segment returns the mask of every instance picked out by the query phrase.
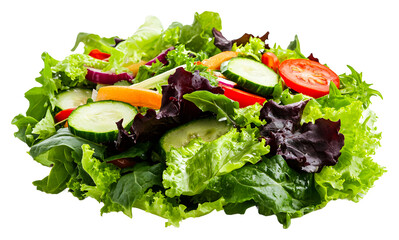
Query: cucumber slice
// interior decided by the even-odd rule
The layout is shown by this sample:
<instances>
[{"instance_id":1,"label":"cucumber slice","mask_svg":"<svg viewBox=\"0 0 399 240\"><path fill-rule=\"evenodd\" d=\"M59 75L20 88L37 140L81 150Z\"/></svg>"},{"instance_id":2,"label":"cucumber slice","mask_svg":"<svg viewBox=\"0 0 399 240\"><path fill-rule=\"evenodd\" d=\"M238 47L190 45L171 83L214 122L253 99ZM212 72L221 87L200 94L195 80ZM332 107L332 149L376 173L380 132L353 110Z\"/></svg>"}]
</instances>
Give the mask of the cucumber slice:
<instances>
[{"instance_id":1,"label":"cucumber slice","mask_svg":"<svg viewBox=\"0 0 399 240\"><path fill-rule=\"evenodd\" d=\"M56 97L56 107L57 107L61 110L63 110L71 108L75 108L86 103L88 99L92 97L92 89L73 88L60 93Z\"/></svg>"},{"instance_id":2,"label":"cucumber slice","mask_svg":"<svg viewBox=\"0 0 399 240\"><path fill-rule=\"evenodd\" d=\"M160 145L162 149L166 152L170 151L171 147L179 148L188 144L192 139L199 138L207 142L213 141L226 133L230 130L231 126L224 122L217 121L216 119L210 118L205 118L203 119L195 120L173 129L167 132L160 140Z\"/></svg>"},{"instance_id":3,"label":"cucumber slice","mask_svg":"<svg viewBox=\"0 0 399 240\"><path fill-rule=\"evenodd\" d=\"M116 140L118 133L116 122L123 119L123 127L126 129L130 127L137 112L135 108L129 104L122 102L110 100L106 100L104 101L93 102L77 107L71 114L68 119L68 127L72 133L78 136L92 141L98 143L107 142Z\"/></svg>"},{"instance_id":4,"label":"cucumber slice","mask_svg":"<svg viewBox=\"0 0 399 240\"><path fill-rule=\"evenodd\" d=\"M274 87L278 84L279 76L271 69L262 63L248 58L237 57L222 63L221 68L220 68L223 75L227 77L230 80L236 82L240 86L245 89L249 91L259 95L266 96L272 94Z\"/></svg>"}]
</instances>

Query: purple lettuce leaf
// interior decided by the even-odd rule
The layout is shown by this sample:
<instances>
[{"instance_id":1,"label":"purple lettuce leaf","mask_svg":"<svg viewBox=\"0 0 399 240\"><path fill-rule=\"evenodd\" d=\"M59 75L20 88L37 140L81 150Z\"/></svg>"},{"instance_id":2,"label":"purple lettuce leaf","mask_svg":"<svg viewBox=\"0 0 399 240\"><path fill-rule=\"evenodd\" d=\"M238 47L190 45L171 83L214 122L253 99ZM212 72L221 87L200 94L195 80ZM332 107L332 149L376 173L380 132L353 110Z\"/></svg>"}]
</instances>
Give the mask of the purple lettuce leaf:
<instances>
[{"instance_id":1,"label":"purple lettuce leaf","mask_svg":"<svg viewBox=\"0 0 399 240\"><path fill-rule=\"evenodd\" d=\"M212 32L215 39L214 41L214 45L220 49L222 51L229 51L231 50L234 43L238 46L243 45L243 46L249 43L249 39L252 37L253 39L255 36L251 34L246 33L244 34L239 38L231 40L226 39L220 31L214 28L213 28ZM260 36L255 37L260 39L264 42L268 39L269 33L270 32L266 32L263 36L259 37ZM266 45L265 43L265 49L270 49L270 48L267 43Z\"/></svg>"},{"instance_id":2,"label":"purple lettuce leaf","mask_svg":"<svg viewBox=\"0 0 399 240\"><path fill-rule=\"evenodd\" d=\"M286 105L279 105L272 101L268 101L261 110L260 119L266 120L267 124L262 126L260 132L261 136L265 138L268 145L270 145L270 155L281 155L290 167L296 170L311 173L320 172L324 166L332 166L336 164L341 153L341 150L344 144L344 138L343 134L339 133L340 127L340 121L335 122L325 119L318 119L313 123L310 122L300 125L302 114L307 102L304 101Z\"/></svg>"},{"instance_id":3,"label":"purple lettuce leaf","mask_svg":"<svg viewBox=\"0 0 399 240\"><path fill-rule=\"evenodd\" d=\"M217 94L223 94L223 89L219 87L215 87L210 84L209 80L199 75L199 71L189 72L182 67L177 69L175 73L170 76L168 80L168 85L162 86L162 98L161 107L158 113L152 109L147 110L145 115L138 113L135 117L131 127L128 132L122 128L119 128L119 135L115 145L121 149L128 145L132 145L138 142L141 142L156 139L160 137L167 131L175 127L208 114L203 112L193 103L183 98L183 95L189 93L200 90L205 90Z\"/></svg>"}]
</instances>

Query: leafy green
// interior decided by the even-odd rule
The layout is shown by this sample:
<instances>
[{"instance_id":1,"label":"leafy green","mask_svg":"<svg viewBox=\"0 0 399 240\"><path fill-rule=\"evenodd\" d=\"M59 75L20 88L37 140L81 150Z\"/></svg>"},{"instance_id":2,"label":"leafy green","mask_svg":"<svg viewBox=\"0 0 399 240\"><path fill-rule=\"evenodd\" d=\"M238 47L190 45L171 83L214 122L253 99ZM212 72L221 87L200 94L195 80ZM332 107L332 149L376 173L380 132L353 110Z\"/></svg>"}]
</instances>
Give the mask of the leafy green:
<instances>
[{"instance_id":1,"label":"leafy green","mask_svg":"<svg viewBox=\"0 0 399 240\"><path fill-rule=\"evenodd\" d=\"M61 128L53 136L42 141L32 147L29 152L32 157L35 158L40 155L45 153L55 147L60 146L64 146L71 149L79 155L77 156L82 156L83 152L81 146L85 144L89 144L91 148L95 149L95 156L103 160L105 151L105 146L91 142L85 139L78 137L74 135L66 128Z\"/></svg>"},{"instance_id":2,"label":"leafy green","mask_svg":"<svg viewBox=\"0 0 399 240\"><path fill-rule=\"evenodd\" d=\"M251 124L258 126L262 125L263 121L259 119L261 106L260 104L256 104L243 108L239 108L239 104L223 95L219 94L215 94L205 91L196 91L189 94L184 94L184 99L188 100L194 103L197 107L203 111L209 111L215 113L218 120L221 121L226 121L231 124L237 127L245 127Z\"/></svg>"},{"instance_id":3,"label":"leafy green","mask_svg":"<svg viewBox=\"0 0 399 240\"><path fill-rule=\"evenodd\" d=\"M115 40L116 36L108 38L102 37L96 34L86 33L82 32L77 35L77 36L74 47L70 51L75 51L81 42L82 43L84 44L84 54L89 54L93 49L97 49L103 52L110 53L111 53L113 48L112 46L115 45Z\"/></svg>"},{"instance_id":4,"label":"leafy green","mask_svg":"<svg viewBox=\"0 0 399 240\"><path fill-rule=\"evenodd\" d=\"M64 190L68 186L75 186L73 190L80 192L80 184L90 185L94 184L91 178L83 168L81 159L83 155L82 145L88 144L96 150L95 157L103 158L106 147L75 136L68 131L70 130L62 128L57 131L54 135L32 146L29 152L33 159L45 166L51 167L49 175L43 179L33 183L38 189L47 193L58 193ZM81 199L85 197L80 193L75 195Z\"/></svg>"},{"instance_id":5,"label":"leafy green","mask_svg":"<svg viewBox=\"0 0 399 240\"><path fill-rule=\"evenodd\" d=\"M183 98L192 102L200 109L204 112L209 111L216 113L218 121L223 121L227 120L231 124L236 125L234 118L236 114L235 109L239 109L239 103L229 99L223 95L219 94L214 94L208 91L197 91L184 95Z\"/></svg>"},{"instance_id":6,"label":"leafy green","mask_svg":"<svg viewBox=\"0 0 399 240\"><path fill-rule=\"evenodd\" d=\"M299 58L307 58L301 53L299 40L297 35L295 35L295 39L292 41L290 43L287 48L288 50L292 50L293 51L299 56L301 57Z\"/></svg>"},{"instance_id":7,"label":"leafy green","mask_svg":"<svg viewBox=\"0 0 399 240\"><path fill-rule=\"evenodd\" d=\"M306 58L302 53L300 49L300 45L298 37L296 35L294 40L290 42L289 46L285 49L284 49L280 46L275 45L270 49L266 50L275 54L279 60L281 62L288 59L302 59L302 58L306 59Z\"/></svg>"},{"instance_id":8,"label":"leafy green","mask_svg":"<svg viewBox=\"0 0 399 240\"><path fill-rule=\"evenodd\" d=\"M14 133L14 136L18 138L29 146L33 145L36 139L36 136L32 133L33 129L38 122L35 118L31 117L30 116L26 117L21 114L19 114L13 118L12 123L13 125L17 126L18 130L18 131Z\"/></svg>"},{"instance_id":9,"label":"leafy green","mask_svg":"<svg viewBox=\"0 0 399 240\"><path fill-rule=\"evenodd\" d=\"M123 212L129 212L131 217L131 211L135 202L142 197L147 190L155 185L162 186L162 174L164 167L162 163L159 163L152 166L145 162L135 165L131 173L126 174L122 176L116 184L112 186L110 193L110 197L113 202L118 204L122 206L126 210Z\"/></svg>"},{"instance_id":10,"label":"leafy green","mask_svg":"<svg viewBox=\"0 0 399 240\"><path fill-rule=\"evenodd\" d=\"M62 147L53 147L46 156L52 163L52 167L50 172L48 176L41 180L35 181L33 183L37 188L39 190L44 192L53 194L57 194L63 191L67 186L68 181L70 180L71 176L75 170L74 160L73 159L75 155L73 154L71 149L66 148Z\"/></svg>"},{"instance_id":11,"label":"leafy green","mask_svg":"<svg viewBox=\"0 0 399 240\"><path fill-rule=\"evenodd\" d=\"M112 69L119 70L121 66L127 63L133 63L138 62L141 60L149 60L155 57L163 49L159 49L156 45L157 41L160 39L163 29L162 25L158 18L152 16L148 16L143 24L137 29L135 33L119 44L114 49L118 51L112 51L109 60L109 64L104 70L110 70Z\"/></svg>"},{"instance_id":12,"label":"leafy green","mask_svg":"<svg viewBox=\"0 0 399 240\"><path fill-rule=\"evenodd\" d=\"M61 86L60 81L53 78L53 74L51 68L56 65L58 61L51 57L48 53L44 52L41 57L44 63L44 67L40 73L40 77L36 78L36 81L42 85L41 87L34 87L25 93L25 97L29 102L29 106L26 112L26 116L32 117L39 121L45 116L47 111L48 107L54 108L55 104L55 97L56 93Z\"/></svg>"},{"instance_id":13,"label":"leafy green","mask_svg":"<svg viewBox=\"0 0 399 240\"><path fill-rule=\"evenodd\" d=\"M150 189L139 199L135 201L134 206L135 207L164 218L168 220L165 225L168 226L172 225L178 227L180 221L192 217L199 217L208 214L214 210L218 211L222 210L225 202L223 198L213 201L209 202L205 202L197 205L194 209L187 209L187 206L183 204L179 204L174 198L169 198L164 195L161 191L154 191Z\"/></svg>"},{"instance_id":14,"label":"leafy green","mask_svg":"<svg viewBox=\"0 0 399 240\"><path fill-rule=\"evenodd\" d=\"M371 88L372 84L369 84L362 80L362 73L358 73L352 66L348 66L351 72L349 75L345 73L339 76L340 80L340 92L344 95L360 101L363 103L363 107L366 108L371 104L370 98L373 96L379 96L382 100L382 96L380 92Z\"/></svg>"},{"instance_id":15,"label":"leafy green","mask_svg":"<svg viewBox=\"0 0 399 240\"><path fill-rule=\"evenodd\" d=\"M249 127L242 129L240 133L234 128L224 135L213 141L209 142L205 142L199 139L192 140L187 146L177 149L172 148L166 155L166 160L167 168L163 174L163 184L166 189L166 195L169 197L179 196L183 194L191 196L202 192L206 187L208 182L214 177L228 173L243 166L245 163L249 162L253 164L259 161L261 156L269 153L269 148L265 146L264 140L258 141L256 137L258 133L258 129Z\"/></svg>"},{"instance_id":16,"label":"leafy green","mask_svg":"<svg viewBox=\"0 0 399 240\"><path fill-rule=\"evenodd\" d=\"M181 30L179 42L181 44L185 44L186 48L192 51L197 52L203 51L213 55L221 51L213 44L213 36L212 29L215 28L218 30L221 30L222 26L220 17L218 13L207 11L200 14L196 13L195 12L193 24L189 25L185 25L181 27Z\"/></svg>"},{"instance_id":17,"label":"leafy green","mask_svg":"<svg viewBox=\"0 0 399 240\"><path fill-rule=\"evenodd\" d=\"M257 164L252 165L248 165L222 176L216 177L209 183L208 188L221 194L228 204L235 204L234 208L230 208L232 213L245 211L245 207L250 207L255 203L258 208L260 214L267 215L275 214L280 222L286 227L289 227L291 218L299 217L323 206L323 204L314 185L313 174L303 173L299 173L289 167L285 161L281 156L276 156L269 158L265 158Z\"/></svg>"},{"instance_id":18,"label":"leafy green","mask_svg":"<svg viewBox=\"0 0 399 240\"><path fill-rule=\"evenodd\" d=\"M250 37L249 41L247 44L238 46L237 45L236 43L233 44L232 51L236 51L240 53L240 55L247 57L250 57L258 61L261 61L261 56L263 51L265 51L265 43L260 38Z\"/></svg>"},{"instance_id":19,"label":"leafy green","mask_svg":"<svg viewBox=\"0 0 399 240\"><path fill-rule=\"evenodd\" d=\"M56 133L56 130L53 116L52 115L50 109L48 109L46 114L44 118L37 123L32 130L33 135L34 134L38 134L37 140L38 139L45 139L51 136Z\"/></svg>"},{"instance_id":20,"label":"leafy green","mask_svg":"<svg viewBox=\"0 0 399 240\"><path fill-rule=\"evenodd\" d=\"M94 151L88 144L83 144L81 147L83 152L81 161L82 163L82 167L89 175L93 181L96 186L89 186L83 183L81 188L88 192L85 194L94 198L100 201L104 198L105 194L109 193L111 184L115 183L120 177L120 169L111 164L106 163L99 160L93 157Z\"/></svg>"}]
</instances>

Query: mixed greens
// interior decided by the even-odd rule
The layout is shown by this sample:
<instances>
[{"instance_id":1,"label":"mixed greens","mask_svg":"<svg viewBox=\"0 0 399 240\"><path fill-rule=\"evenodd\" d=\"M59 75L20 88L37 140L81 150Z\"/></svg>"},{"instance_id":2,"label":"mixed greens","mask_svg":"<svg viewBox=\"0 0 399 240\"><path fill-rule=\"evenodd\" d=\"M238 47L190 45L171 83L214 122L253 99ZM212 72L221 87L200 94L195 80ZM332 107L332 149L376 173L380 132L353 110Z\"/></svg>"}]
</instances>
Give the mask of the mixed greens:
<instances>
[{"instance_id":1,"label":"mixed greens","mask_svg":"<svg viewBox=\"0 0 399 240\"><path fill-rule=\"evenodd\" d=\"M42 192L56 194L66 190L81 200L91 197L102 203L101 214L120 211L130 217L135 207L167 219L166 225L178 226L182 220L222 210L227 214L243 214L248 208L256 206L260 215L275 215L283 227L288 227L292 219L322 208L331 200L346 199L358 202L386 170L371 159L382 138L375 126L377 117L369 108L372 96L383 96L362 79L362 74L348 65L350 72L339 75L327 72L334 80L325 80L323 76L305 80L297 74L303 71L296 64L311 64L324 72L331 71L312 55L306 57L301 51L297 35L287 48L269 44L269 32L259 38L247 33L237 39L229 40L223 36L220 15L213 12L195 13L191 26L175 22L165 29L156 17L148 17L135 33L126 39L116 37L102 37L95 34L80 33L72 50L84 43L84 52L71 54L61 61L54 59L46 52L41 55L45 66L36 80L40 85L24 93L30 104L25 115L16 115L12 122L19 130L14 135L30 147L29 153L34 160L50 169L49 175L32 183ZM287 63L292 72L282 72Z\"/></svg>"}]
</instances>

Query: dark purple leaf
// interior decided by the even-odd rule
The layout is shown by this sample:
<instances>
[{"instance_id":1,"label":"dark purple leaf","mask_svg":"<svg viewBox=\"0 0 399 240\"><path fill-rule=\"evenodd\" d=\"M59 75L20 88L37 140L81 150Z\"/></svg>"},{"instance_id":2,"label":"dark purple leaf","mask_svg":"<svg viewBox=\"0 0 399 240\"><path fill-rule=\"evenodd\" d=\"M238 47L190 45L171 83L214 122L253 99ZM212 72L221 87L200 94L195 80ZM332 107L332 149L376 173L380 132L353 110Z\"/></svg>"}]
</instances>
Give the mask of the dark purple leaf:
<instances>
[{"instance_id":1,"label":"dark purple leaf","mask_svg":"<svg viewBox=\"0 0 399 240\"><path fill-rule=\"evenodd\" d=\"M269 154L273 155L277 154L282 156L290 167L298 171L302 171L311 173L316 172L320 172L324 166L331 166L336 164L341 153L340 152L344 144L344 138L343 134L339 133L340 125L340 121L335 122L325 119L318 119L313 123L304 123L301 127L300 123L304 107L306 106L307 102L302 102L286 105L279 105L272 101L268 101L262 108L260 118L266 120L267 124L261 127L261 135L266 139L266 143L270 145L271 149Z\"/></svg>"},{"instance_id":2,"label":"dark purple leaf","mask_svg":"<svg viewBox=\"0 0 399 240\"><path fill-rule=\"evenodd\" d=\"M314 61L319 62L319 59L313 56L313 53L311 53L308 57L308 59Z\"/></svg>"},{"instance_id":3,"label":"dark purple leaf","mask_svg":"<svg viewBox=\"0 0 399 240\"><path fill-rule=\"evenodd\" d=\"M158 113L151 109L147 110L146 115L137 114L134 119L133 124L129 132L120 129L118 140L116 143L122 146L124 142L128 144L133 144L137 142L145 141L159 138L161 136L167 131L177 126L207 114L203 112L193 103L184 99L182 95L200 90L206 90L216 94L223 94L223 89L219 87L215 87L210 84L209 80L199 75L198 70L193 73L187 71L182 68L178 68L174 74L169 77L167 86L162 86L162 98L161 107Z\"/></svg>"},{"instance_id":4,"label":"dark purple leaf","mask_svg":"<svg viewBox=\"0 0 399 240\"><path fill-rule=\"evenodd\" d=\"M303 101L291 104L285 105L280 105L273 101L269 101L265 103L260 112L260 119L265 120L268 124L263 127L261 131L265 136L269 132L275 132L283 129L288 131L292 131L300 127L300 119L301 121L303 111L308 101Z\"/></svg>"},{"instance_id":5,"label":"dark purple leaf","mask_svg":"<svg viewBox=\"0 0 399 240\"><path fill-rule=\"evenodd\" d=\"M115 44L110 47L114 47L114 48L120 43L126 40L124 39L118 38L114 38Z\"/></svg>"},{"instance_id":6,"label":"dark purple leaf","mask_svg":"<svg viewBox=\"0 0 399 240\"><path fill-rule=\"evenodd\" d=\"M232 40L229 40L224 37L222 33L214 28L213 31L212 30L215 39L214 41L214 45L220 49L222 51L230 51L234 43L238 46L242 45L242 46L246 45L249 41L251 37L254 38L255 36L251 34L246 33L241 36L240 38ZM257 36L256 38L258 38L265 42L268 38L269 32L267 32L262 36L261 37ZM268 49L270 48L267 43L266 45L265 43L265 48Z\"/></svg>"},{"instance_id":7,"label":"dark purple leaf","mask_svg":"<svg viewBox=\"0 0 399 240\"><path fill-rule=\"evenodd\" d=\"M213 28L212 31L213 35L215 39L214 41L214 45L222 51L230 51L233 45L233 42L229 40L228 40L224 37L222 33L215 28Z\"/></svg>"}]
</instances>

